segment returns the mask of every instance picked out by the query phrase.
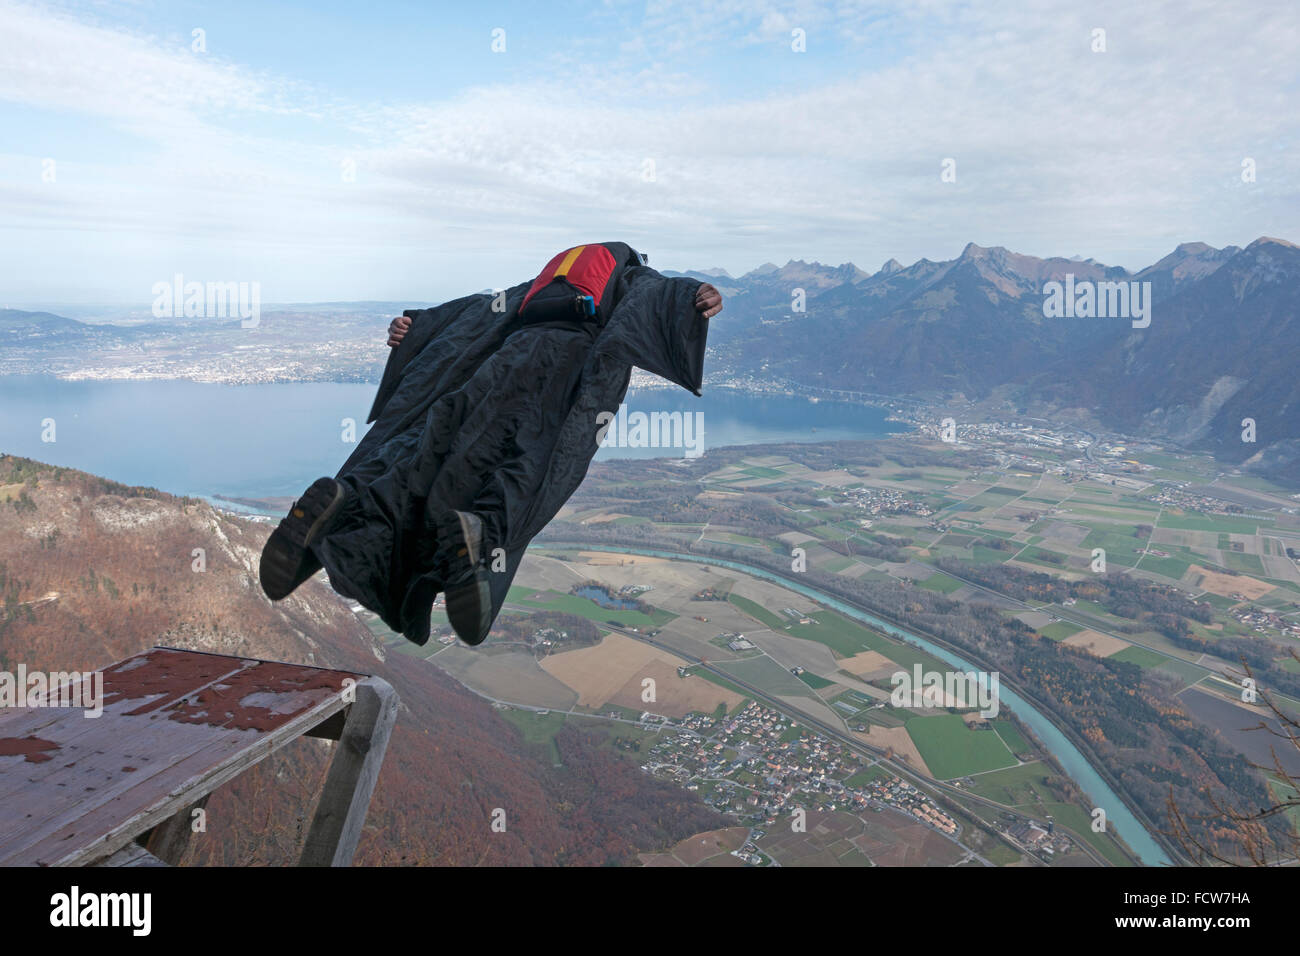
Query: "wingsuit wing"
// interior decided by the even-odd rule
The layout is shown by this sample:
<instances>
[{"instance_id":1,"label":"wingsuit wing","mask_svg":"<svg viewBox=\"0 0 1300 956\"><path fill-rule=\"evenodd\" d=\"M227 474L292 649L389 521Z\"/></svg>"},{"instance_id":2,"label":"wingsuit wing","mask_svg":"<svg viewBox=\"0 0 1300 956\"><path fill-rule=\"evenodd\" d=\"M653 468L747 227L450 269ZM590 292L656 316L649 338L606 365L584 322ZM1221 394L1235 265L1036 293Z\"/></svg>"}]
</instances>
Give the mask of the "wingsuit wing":
<instances>
[{"instance_id":1,"label":"wingsuit wing","mask_svg":"<svg viewBox=\"0 0 1300 956\"><path fill-rule=\"evenodd\" d=\"M485 293L473 294L429 308L404 310L403 315L412 319L411 325L399 345L391 350L383 375L366 423L375 422L382 414L385 406L395 391L411 361L421 354L426 346L454 324L469 327L458 329L460 337L478 330L489 333L502 317L512 317L517 313L519 296L513 295L517 289L506 290L506 313L491 313L490 307L495 296ZM485 302L489 305L489 310L483 310ZM513 302L513 310L508 306Z\"/></svg>"},{"instance_id":2,"label":"wingsuit wing","mask_svg":"<svg viewBox=\"0 0 1300 956\"><path fill-rule=\"evenodd\" d=\"M626 286L606 326L599 335L583 371L582 382L564 421L552 455L531 507L503 541L505 568L489 576L494 618L499 613L529 543L554 517L583 480L599 445L597 438L601 425L600 412L616 412L626 395L633 364L700 395L709 323L695 310L694 301L701 282L687 278L667 277L648 267L632 267L625 272Z\"/></svg>"},{"instance_id":3,"label":"wingsuit wing","mask_svg":"<svg viewBox=\"0 0 1300 956\"><path fill-rule=\"evenodd\" d=\"M708 323L695 309L694 300L702 282L682 277L667 277L644 265L626 270L627 289L597 342L597 350L630 365L647 370L690 391L697 396L701 394Z\"/></svg>"},{"instance_id":4,"label":"wingsuit wing","mask_svg":"<svg viewBox=\"0 0 1300 956\"><path fill-rule=\"evenodd\" d=\"M505 290L504 311L494 311L496 296L484 293L459 298L431 308L404 310L413 322L399 345L391 350L367 422L373 425L341 469L339 478L375 455L375 450L419 420L437 397L462 386L517 326L519 305L528 286L525 282Z\"/></svg>"}]
</instances>

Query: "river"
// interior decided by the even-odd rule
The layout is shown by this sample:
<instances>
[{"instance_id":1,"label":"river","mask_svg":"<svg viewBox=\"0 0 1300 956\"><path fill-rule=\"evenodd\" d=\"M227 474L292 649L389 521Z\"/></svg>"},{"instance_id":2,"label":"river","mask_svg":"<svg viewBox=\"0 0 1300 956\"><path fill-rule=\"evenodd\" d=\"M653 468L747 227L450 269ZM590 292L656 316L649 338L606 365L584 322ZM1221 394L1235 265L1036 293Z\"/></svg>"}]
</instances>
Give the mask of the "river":
<instances>
[{"instance_id":1,"label":"river","mask_svg":"<svg viewBox=\"0 0 1300 956\"><path fill-rule=\"evenodd\" d=\"M1166 852L1072 742L1045 716L1003 683L999 690L1000 699L1009 705L1095 805L1105 808L1108 827L1114 829L1144 865L1173 865ZM638 549L602 544L585 544L584 548L690 561L728 568L776 583L892 636L918 646L961 671L978 670L975 665L927 639L890 623L845 602L761 568L725 559L651 549ZM539 542L538 547L556 547L546 542Z\"/></svg>"}]
</instances>

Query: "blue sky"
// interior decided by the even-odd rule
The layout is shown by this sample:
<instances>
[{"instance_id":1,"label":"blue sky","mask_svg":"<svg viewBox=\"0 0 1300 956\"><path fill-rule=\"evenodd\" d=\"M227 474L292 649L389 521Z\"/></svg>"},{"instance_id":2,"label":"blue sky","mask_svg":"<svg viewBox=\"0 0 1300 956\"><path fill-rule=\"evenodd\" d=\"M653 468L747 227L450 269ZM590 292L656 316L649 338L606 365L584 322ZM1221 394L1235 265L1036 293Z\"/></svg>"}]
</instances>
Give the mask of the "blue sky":
<instances>
[{"instance_id":1,"label":"blue sky","mask_svg":"<svg viewBox=\"0 0 1300 956\"><path fill-rule=\"evenodd\" d=\"M1037 255L1082 255L1137 269L1189 240L1243 245L1263 234L1300 241L1299 12L1283 3L1072 3L686 2L564 4L292 3L0 3L0 257L0 305L149 303L152 285L179 272L196 281L260 281L264 302L375 299L429 302L526 279L559 248L587 240L624 239L646 250L657 267L747 269L796 257L877 269L886 259L951 258L969 241ZM956 159L956 182L941 182L941 162ZM1256 182L1240 181L1244 158L1255 160ZM792 51L793 30L804 30L807 52ZM505 31L505 52L491 50L496 28ZM1105 29L1105 52L1092 50L1096 28ZM206 50L193 49L193 30L202 29Z\"/></svg>"}]
</instances>

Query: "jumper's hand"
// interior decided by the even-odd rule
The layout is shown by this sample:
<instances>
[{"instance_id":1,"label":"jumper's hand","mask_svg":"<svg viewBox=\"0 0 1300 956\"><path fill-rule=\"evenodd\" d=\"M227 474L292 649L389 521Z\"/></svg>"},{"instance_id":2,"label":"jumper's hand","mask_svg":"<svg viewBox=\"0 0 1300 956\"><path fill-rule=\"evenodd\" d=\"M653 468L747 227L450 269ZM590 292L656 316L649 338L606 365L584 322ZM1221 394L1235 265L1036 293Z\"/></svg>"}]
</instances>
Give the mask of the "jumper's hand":
<instances>
[{"instance_id":1,"label":"jumper's hand","mask_svg":"<svg viewBox=\"0 0 1300 956\"><path fill-rule=\"evenodd\" d=\"M701 313L703 318L709 319L722 311L722 298L717 289L708 283L704 283L698 289L695 302L695 309Z\"/></svg>"},{"instance_id":2,"label":"jumper's hand","mask_svg":"<svg viewBox=\"0 0 1300 956\"><path fill-rule=\"evenodd\" d=\"M389 335L387 342L388 346L394 348L398 346L409 329L411 324L411 317L401 316L393 319L388 329Z\"/></svg>"}]
</instances>

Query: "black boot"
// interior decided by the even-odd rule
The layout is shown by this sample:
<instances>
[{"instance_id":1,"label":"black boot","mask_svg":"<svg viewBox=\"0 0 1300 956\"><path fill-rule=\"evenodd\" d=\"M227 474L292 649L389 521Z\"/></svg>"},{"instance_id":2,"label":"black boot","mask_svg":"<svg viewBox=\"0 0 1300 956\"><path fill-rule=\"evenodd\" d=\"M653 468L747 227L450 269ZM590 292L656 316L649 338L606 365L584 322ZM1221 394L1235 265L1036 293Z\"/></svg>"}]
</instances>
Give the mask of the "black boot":
<instances>
[{"instance_id":1,"label":"black boot","mask_svg":"<svg viewBox=\"0 0 1300 956\"><path fill-rule=\"evenodd\" d=\"M470 645L478 645L486 638L492 623L491 601L487 570L483 564L483 544L482 523L474 513L451 510L441 515L436 524L438 547L436 563L444 588L448 620L462 641Z\"/></svg>"},{"instance_id":2,"label":"black boot","mask_svg":"<svg viewBox=\"0 0 1300 956\"><path fill-rule=\"evenodd\" d=\"M333 478L321 477L296 502L269 538L262 553L259 574L262 588L270 600L282 600L323 567L309 547L325 532L344 501L347 489Z\"/></svg>"}]
</instances>

